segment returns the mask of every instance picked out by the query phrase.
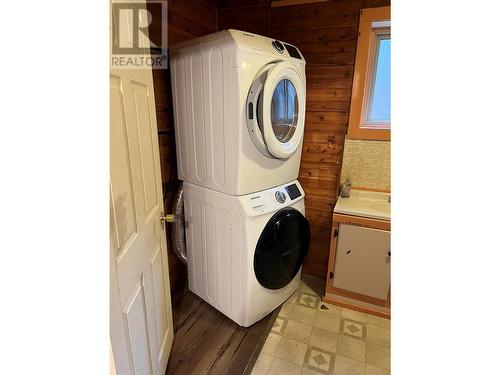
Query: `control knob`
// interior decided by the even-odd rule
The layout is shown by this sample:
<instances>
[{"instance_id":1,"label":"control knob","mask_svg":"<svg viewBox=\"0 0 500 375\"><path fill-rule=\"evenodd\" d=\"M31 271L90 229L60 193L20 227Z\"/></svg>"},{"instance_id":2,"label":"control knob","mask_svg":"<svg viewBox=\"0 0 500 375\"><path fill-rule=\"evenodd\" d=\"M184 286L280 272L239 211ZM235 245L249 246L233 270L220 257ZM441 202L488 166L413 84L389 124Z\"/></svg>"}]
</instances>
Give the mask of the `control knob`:
<instances>
[{"instance_id":1,"label":"control knob","mask_svg":"<svg viewBox=\"0 0 500 375\"><path fill-rule=\"evenodd\" d=\"M283 53L284 49L284 45L279 41L278 40L274 40L272 43L272 45L276 51L277 50L279 53Z\"/></svg>"},{"instance_id":2,"label":"control knob","mask_svg":"<svg viewBox=\"0 0 500 375\"><path fill-rule=\"evenodd\" d=\"M281 191L276 191L275 196L276 200L280 203L284 203L286 199L286 195Z\"/></svg>"}]
</instances>

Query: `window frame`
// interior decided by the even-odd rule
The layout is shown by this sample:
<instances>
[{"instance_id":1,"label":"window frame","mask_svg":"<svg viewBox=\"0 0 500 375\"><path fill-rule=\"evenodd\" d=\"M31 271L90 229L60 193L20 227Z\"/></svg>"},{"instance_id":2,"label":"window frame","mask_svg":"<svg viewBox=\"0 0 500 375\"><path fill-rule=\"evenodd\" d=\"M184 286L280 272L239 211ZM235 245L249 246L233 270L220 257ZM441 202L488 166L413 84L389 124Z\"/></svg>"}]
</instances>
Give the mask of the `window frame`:
<instances>
[{"instance_id":1,"label":"window frame","mask_svg":"<svg viewBox=\"0 0 500 375\"><path fill-rule=\"evenodd\" d=\"M375 65L375 54L378 49L377 41L380 34L390 34L390 6L385 7L362 9L360 13L359 29L354 70L354 75L351 100L348 129L348 138L353 139L376 140L390 140L390 122L367 122L367 117L369 109L369 99L373 92Z\"/></svg>"}]
</instances>

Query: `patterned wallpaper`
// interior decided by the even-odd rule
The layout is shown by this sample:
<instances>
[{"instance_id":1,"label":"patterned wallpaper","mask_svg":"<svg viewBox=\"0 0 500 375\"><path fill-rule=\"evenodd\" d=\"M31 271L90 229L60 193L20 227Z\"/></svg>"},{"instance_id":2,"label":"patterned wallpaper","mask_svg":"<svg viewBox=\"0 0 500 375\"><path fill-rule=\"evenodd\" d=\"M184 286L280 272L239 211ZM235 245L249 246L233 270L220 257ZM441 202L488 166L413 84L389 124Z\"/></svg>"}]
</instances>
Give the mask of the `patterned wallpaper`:
<instances>
[{"instance_id":1,"label":"patterned wallpaper","mask_svg":"<svg viewBox=\"0 0 500 375\"><path fill-rule=\"evenodd\" d=\"M353 187L360 187L384 190L390 190L391 179L390 168L390 141L380 141L352 140L346 139L344 148L343 163L341 175L341 185L347 177L350 177Z\"/></svg>"}]
</instances>

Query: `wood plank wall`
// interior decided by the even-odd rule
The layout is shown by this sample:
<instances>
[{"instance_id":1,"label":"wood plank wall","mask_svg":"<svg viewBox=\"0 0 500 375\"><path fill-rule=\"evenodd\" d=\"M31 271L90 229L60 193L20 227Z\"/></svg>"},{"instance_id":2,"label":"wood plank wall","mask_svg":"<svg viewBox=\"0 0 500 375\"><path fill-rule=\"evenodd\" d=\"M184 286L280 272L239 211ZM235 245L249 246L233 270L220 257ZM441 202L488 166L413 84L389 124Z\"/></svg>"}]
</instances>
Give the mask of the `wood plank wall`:
<instances>
[{"instance_id":1,"label":"wood plank wall","mask_svg":"<svg viewBox=\"0 0 500 375\"><path fill-rule=\"evenodd\" d=\"M345 134L347 130L360 9L390 5L390 0L334 0L326 2L277 8L272 8L264 1L249 2L245 1L243 5L236 0L221 0L218 11L218 30L233 28L256 33L285 41L296 45L305 56L307 81L306 118L304 141L299 179L306 192L306 215L311 225L311 244L309 253L304 263L303 272L319 277L326 278L333 210L338 190Z\"/></svg>"},{"instance_id":2,"label":"wood plank wall","mask_svg":"<svg viewBox=\"0 0 500 375\"><path fill-rule=\"evenodd\" d=\"M153 70L153 75L157 120L159 136L162 178L165 210L170 212L179 182L177 176L174 129L171 95L170 70ZM168 0L168 46L179 42L217 31L217 9L211 0ZM186 267L181 263L173 252L171 239L169 233L167 233L168 251L168 258L171 289L173 290L184 285L186 278ZM159 37L162 25L150 24L150 37L153 42ZM155 17L159 7L150 6L149 9Z\"/></svg>"}]
</instances>

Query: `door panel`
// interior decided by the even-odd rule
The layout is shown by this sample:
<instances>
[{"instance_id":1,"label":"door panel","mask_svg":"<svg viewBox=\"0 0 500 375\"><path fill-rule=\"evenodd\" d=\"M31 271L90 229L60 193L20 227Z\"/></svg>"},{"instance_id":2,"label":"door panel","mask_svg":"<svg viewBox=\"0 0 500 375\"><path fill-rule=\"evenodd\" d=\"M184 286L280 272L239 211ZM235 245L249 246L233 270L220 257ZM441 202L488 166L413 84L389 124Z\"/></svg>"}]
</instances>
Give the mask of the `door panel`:
<instances>
[{"instance_id":1,"label":"door panel","mask_svg":"<svg viewBox=\"0 0 500 375\"><path fill-rule=\"evenodd\" d=\"M157 128L152 73L150 69L111 70L110 83L110 168L111 231L110 271L111 277L110 290L111 330L110 334L117 374L164 375L173 340L173 328L165 230L159 219L163 209Z\"/></svg>"},{"instance_id":2,"label":"door panel","mask_svg":"<svg viewBox=\"0 0 500 375\"><path fill-rule=\"evenodd\" d=\"M137 111L137 121L139 136L141 157L141 161L143 173L144 189L143 191L145 202L146 211L145 209L146 216L149 216L156 207L158 203L157 194L156 177L154 161L154 139L157 143L157 137L153 136L152 127L151 116L155 114L149 112L150 106L147 86L136 82L132 82L132 87L134 95L135 107Z\"/></svg>"},{"instance_id":3,"label":"door panel","mask_svg":"<svg viewBox=\"0 0 500 375\"><path fill-rule=\"evenodd\" d=\"M131 300L125 307L124 311L126 318L129 337L128 337L131 347L133 363L135 374L152 374L152 368L150 347L148 337L147 313L144 292L144 286L141 277L141 282L137 286L135 291L133 292Z\"/></svg>"},{"instance_id":4,"label":"door panel","mask_svg":"<svg viewBox=\"0 0 500 375\"><path fill-rule=\"evenodd\" d=\"M334 276L332 286L379 299L386 300L390 285L390 257L388 253L390 249L390 232L382 230L361 227L352 225L340 224L339 229L337 249L335 259Z\"/></svg>"},{"instance_id":5,"label":"door panel","mask_svg":"<svg viewBox=\"0 0 500 375\"><path fill-rule=\"evenodd\" d=\"M300 269L308 251L310 238L310 229L308 221L305 218L298 210L291 208L284 208L273 215L264 228L257 243L254 255L254 269L255 275L259 283L264 287L270 289L280 289L286 286L295 276Z\"/></svg>"},{"instance_id":6,"label":"door panel","mask_svg":"<svg viewBox=\"0 0 500 375\"><path fill-rule=\"evenodd\" d=\"M111 92L110 99L110 103L117 126L113 128L110 141L113 151L110 156L111 172L111 178L112 184L111 189L113 197L113 214L115 221L115 228L117 241L116 245L120 254L125 244L132 236L137 234L137 224L131 170L129 150L127 146L129 141L125 125L125 115L123 97L120 88L122 83L120 76L112 76L110 84Z\"/></svg>"}]
</instances>

